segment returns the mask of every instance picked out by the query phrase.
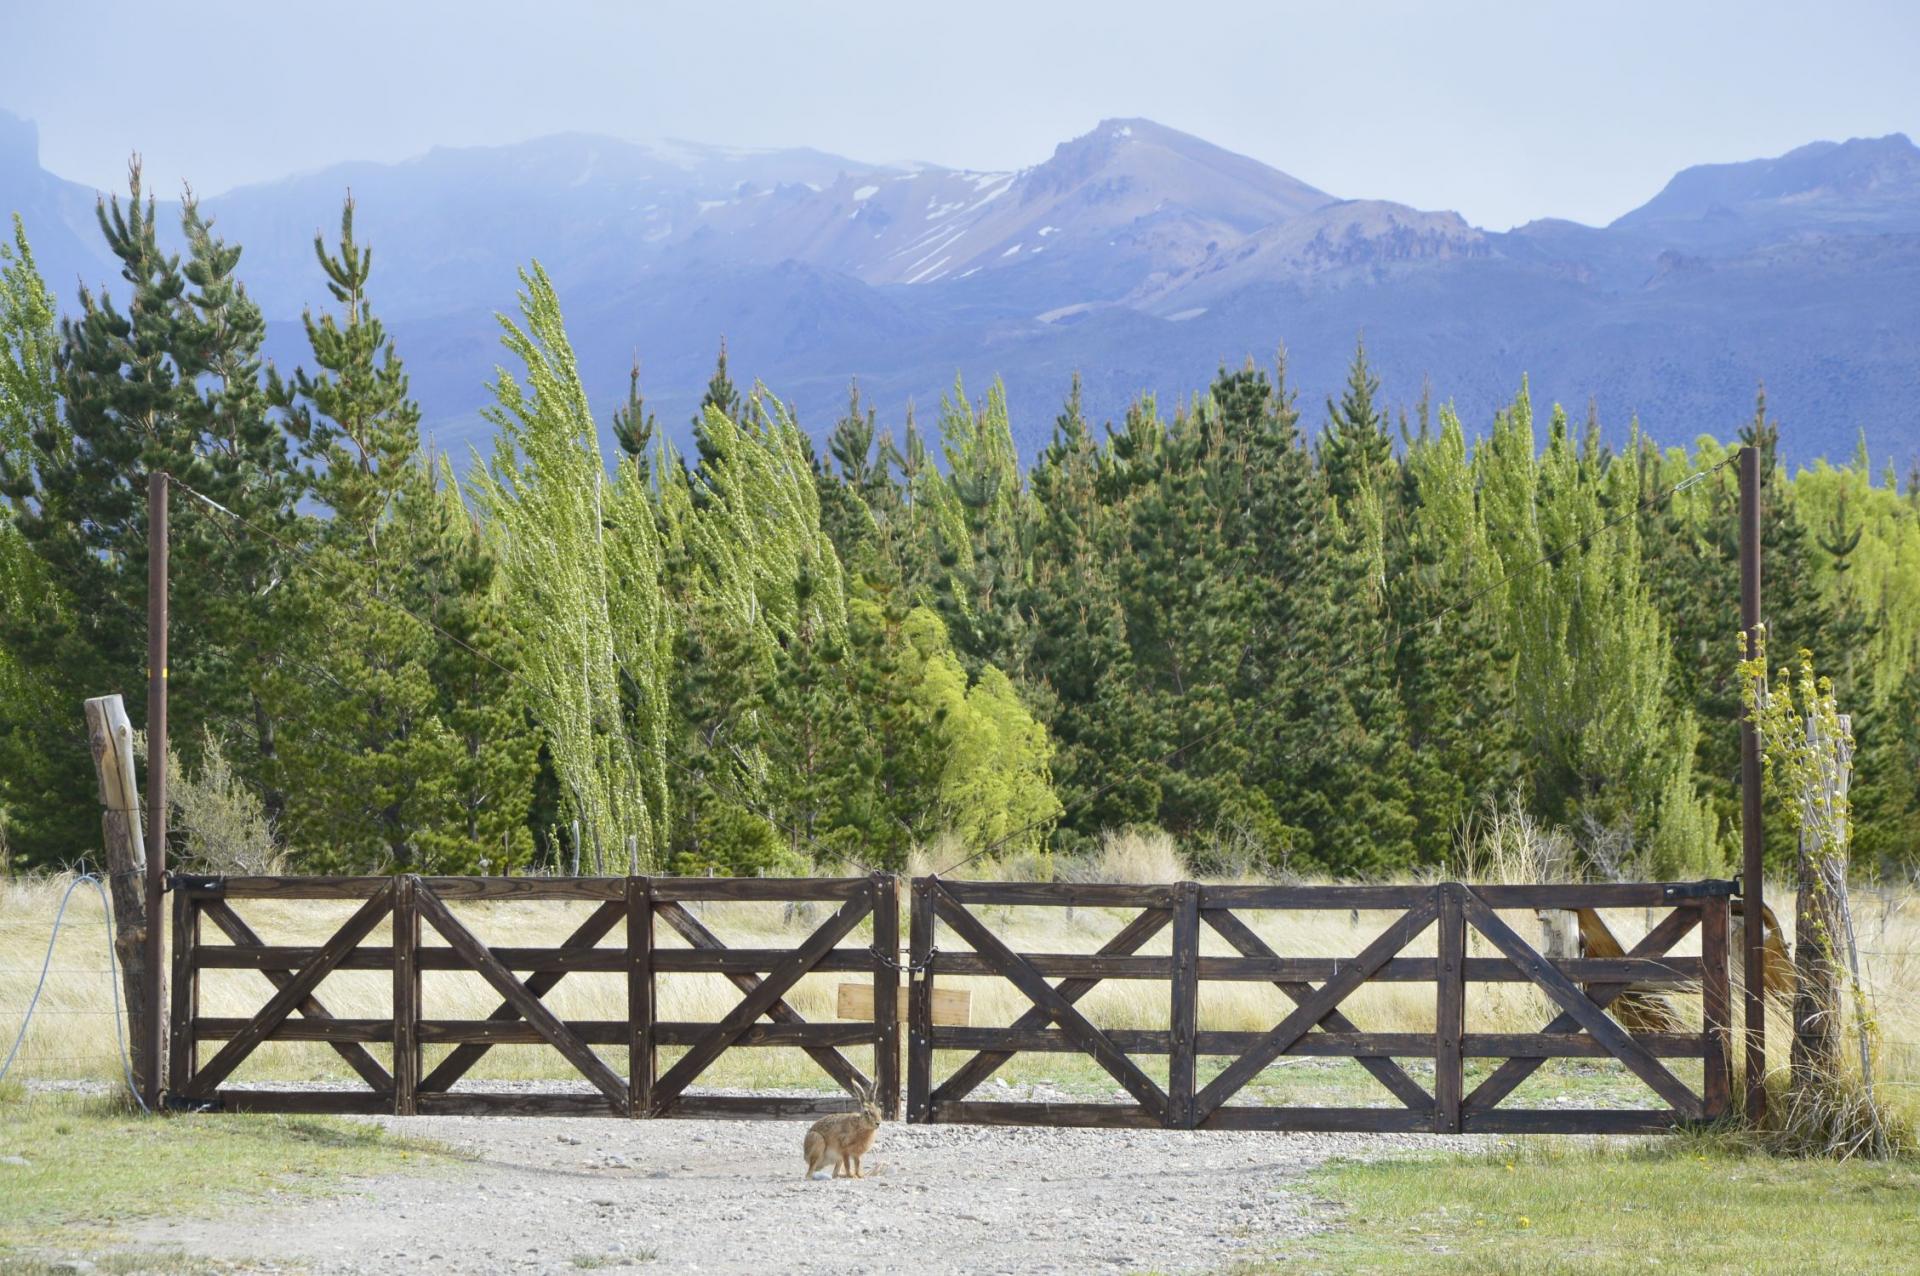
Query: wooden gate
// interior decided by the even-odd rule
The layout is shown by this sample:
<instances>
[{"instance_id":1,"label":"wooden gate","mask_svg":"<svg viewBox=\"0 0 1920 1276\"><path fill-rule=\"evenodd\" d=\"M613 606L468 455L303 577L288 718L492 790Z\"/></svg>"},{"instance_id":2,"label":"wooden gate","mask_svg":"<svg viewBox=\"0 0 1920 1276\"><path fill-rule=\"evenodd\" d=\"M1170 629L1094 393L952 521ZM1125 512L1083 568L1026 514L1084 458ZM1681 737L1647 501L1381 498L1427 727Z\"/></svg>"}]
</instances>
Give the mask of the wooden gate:
<instances>
[{"instance_id":1,"label":"wooden gate","mask_svg":"<svg viewBox=\"0 0 1920 1276\"><path fill-rule=\"evenodd\" d=\"M1632 1132L1722 1117L1728 1107L1728 920L1733 883L1505 886L1315 886L1013 884L914 880L908 1055L910 1121L1231 1129L1471 1132ZM1352 1058L1387 1091L1397 1107L1234 1105L1232 1099L1276 1060L1299 1056ZM967 1097L1021 1050L1089 1055L1121 1088L1132 1103L986 1102ZM1501 1102L1551 1058L1616 1059L1660 1101L1660 1107L1508 1108ZM1019 953L1002 940L977 909L992 905L1118 909L1135 914L1094 953ZM1264 940L1245 915L1279 911L1386 911L1385 927L1352 957L1283 956ZM997 976L1012 984L1031 1006L1006 1027L940 1027L931 1022L931 994L940 976ZM1294 1008L1265 1032L1199 1030L1201 987L1235 980L1270 983ZM1429 1032L1367 1032L1341 1009L1363 985L1432 983L1435 1028ZM1167 1029L1099 1029L1074 1006L1105 980L1167 981ZM1559 1013L1533 1033L1467 1032L1469 985L1531 983ZM1625 955L1547 959L1499 913L1519 909L1577 911L1594 944ZM1699 995L1699 1027L1683 1030L1677 1020L1632 1032L1607 1009L1630 991L1642 1000L1662 989ZM1658 909L1664 914L1630 950L1617 947L1601 909ZM1703 1080L1698 1093L1678 1079L1661 1060L1700 1059ZM972 1051L972 1056L935 1084L935 1050ZM1504 1060L1466 1093L1466 1059ZM1670 951L1698 925L1702 956L1674 956ZM1210 1055L1231 1060L1203 1085L1198 1084L1198 1061ZM969 952L936 948L936 923L944 923ZM1164 1087L1140 1065L1139 1055L1167 1058ZM1213 932L1232 956L1202 953L1202 927ZM1429 929L1437 931L1430 956L1404 955ZM1164 955L1141 952L1163 929L1172 933ZM1495 956L1469 956L1470 934ZM1413 1076L1413 1061L1432 1076L1431 1089Z\"/></svg>"},{"instance_id":2,"label":"wooden gate","mask_svg":"<svg viewBox=\"0 0 1920 1276\"><path fill-rule=\"evenodd\" d=\"M848 879L508 878L432 877L173 877L173 968L169 1104L183 1108L292 1112L662 1116L793 1115L844 1110L842 1100L696 1094L688 1089L728 1049L798 1046L850 1095L874 1086L884 1108L897 1117L899 1094L896 1010L899 932L895 878L879 875ZM325 1041L365 1083L355 1092L229 1085L234 1073L261 1044L274 1041ZM779 949L728 947L696 913L706 901L839 905L801 944ZM587 900L595 907L556 947L521 947L483 943L452 906L474 901L516 906ZM455 1087L495 1045L550 1046L592 1087L587 1091L493 1092ZM239 913L239 901L358 901L350 917L319 946L269 945ZM808 1023L786 1000L801 978L813 972L870 973L875 991L871 1022ZM658 974L676 972L721 974L742 992L742 1001L716 1022L664 1022L656 1015ZM624 974L624 1018L568 1022L553 1012L544 1000L568 975L591 972ZM200 1016L200 972L221 969L257 970L276 991L247 1019ZM424 975L452 971L478 975L501 1000L485 1020L433 1018L426 1013ZM391 973L390 1014L377 1018L336 1017L319 996L330 974L353 970ZM851 1045L874 1045L877 1077L869 1079L840 1052ZM869 917L873 939L865 947L841 945ZM428 1046L452 1046L423 1076L423 1056ZM685 1050L662 1074L656 1060L661 1048ZM624 1076L595 1047L626 1055ZM368 1048L377 1042L391 1046L391 1068ZM655 943L661 922L681 943ZM225 1042L202 1062L201 1042ZM385 924L391 943L368 944ZM207 943L208 922L228 941Z\"/></svg>"}]
</instances>

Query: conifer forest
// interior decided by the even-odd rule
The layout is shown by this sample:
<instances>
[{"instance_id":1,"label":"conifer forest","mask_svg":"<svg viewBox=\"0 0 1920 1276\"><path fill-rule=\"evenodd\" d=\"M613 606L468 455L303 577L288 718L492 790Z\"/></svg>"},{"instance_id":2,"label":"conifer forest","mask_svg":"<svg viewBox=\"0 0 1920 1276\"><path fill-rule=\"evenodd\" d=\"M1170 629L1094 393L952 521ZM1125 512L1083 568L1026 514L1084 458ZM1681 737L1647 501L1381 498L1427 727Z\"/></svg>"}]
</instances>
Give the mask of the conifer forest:
<instances>
[{"instance_id":1,"label":"conifer forest","mask_svg":"<svg viewBox=\"0 0 1920 1276\"><path fill-rule=\"evenodd\" d=\"M1767 622L1775 664L1807 649L1853 719L1855 854L1862 871L1904 876L1920 866L1920 479L1867 452L1789 470L1762 387L1749 421L1699 421L1681 438L1530 398L1522 369L1493 419L1461 420L1438 369L1431 386L1382 386L1358 341L1344 391L1311 403L1289 386L1283 339L1174 401L1140 398L1115 421L1089 419L1067 377L1045 451L1023 459L998 385L968 385L892 420L851 388L840 420L803 422L720 351L702 411L691 423L656 421L638 368L611 420L594 419L551 282L532 264L502 329L486 454L433 454L349 204L312 265L333 301L306 316L310 356L294 369L268 365L241 251L186 201L179 254L136 178L99 218L122 280L55 299L16 217L0 290L0 830L13 868L70 865L99 843L82 699L123 690L139 724L146 646L148 473L172 475L171 733L185 787L267 837L261 853L298 872L794 874L851 862L887 868L980 855L1057 872L1109 830L1165 829L1199 867L1361 879L1448 866L1477 822L1516 806L1566 833L1591 872L1668 878L1726 874L1737 853L1740 694L1734 450L1763 450ZM175 823L184 861L194 858L204 809ZM1782 823L1767 848L1790 864L1794 831Z\"/></svg>"}]
</instances>

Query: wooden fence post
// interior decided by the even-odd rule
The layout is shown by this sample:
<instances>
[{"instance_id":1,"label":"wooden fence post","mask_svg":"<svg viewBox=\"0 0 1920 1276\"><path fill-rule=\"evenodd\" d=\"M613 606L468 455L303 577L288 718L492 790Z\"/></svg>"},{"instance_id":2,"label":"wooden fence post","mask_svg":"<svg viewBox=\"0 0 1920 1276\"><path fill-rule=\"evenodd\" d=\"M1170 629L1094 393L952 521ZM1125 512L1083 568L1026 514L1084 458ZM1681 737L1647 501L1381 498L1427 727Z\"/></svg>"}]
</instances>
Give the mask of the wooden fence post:
<instances>
[{"instance_id":1,"label":"wooden fence post","mask_svg":"<svg viewBox=\"0 0 1920 1276\"><path fill-rule=\"evenodd\" d=\"M898 879L890 873L875 872L872 876L874 894L873 913L874 951L877 959L874 973L875 1080L877 1098L888 1120L899 1120L901 1104L900 1081L900 1039L898 1005L900 982L899 955L900 948Z\"/></svg>"},{"instance_id":2,"label":"wooden fence post","mask_svg":"<svg viewBox=\"0 0 1920 1276\"><path fill-rule=\"evenodd\" d=\"M935 922L929 878L914 878L911 890L910 930L910 964L913 969L910 986L908 1047L908 1122L930 1121L932 1054L932 1009L933 973L929 965L932 955Z\"/></svg>"},{"instance_id":3,"label":"wooden fence post","mask_svg":"<svg viewBox=\"0 0 1920 1276\"><path fill-rule=\"evenodd\" d=\"M1705 1041L1703 1084L1704 1115L1711 1121L1726 1117L1731 1104L1731 990L1729 944L1731 899L1724 894L1701 900L1702 966L1702 1006Z\"/></svg>"},{"instance_id":4,"label":"wooden fence post","mask_svg":"<svg viewBox=\"0 0 1920 1276\"><path fill-rule=\"evenodd\" d=\"M1168 1094L1168 1127L1190 1129L1196 1125L1197 1024L1200 885L1194 881L1182 881L1175 886L1172 916L1172 965L1170 995L1170 1040Z\"/></svg>"},{"instance_id":5,"label":"wooden fence post","mask_svg":"<svg viewBox=\"0 0 1920 1276\"><path fill-rule=\"evenodd\" d=\"M1466 932L1463 905L1466 886L1451 882L1437 886L1436 1034L1435 1038L1434 1129L1436 1133L1460 1133L1464 1084L1462 1037L1464 1032Z\"/></svg>"},{"instance_id":6,"label":"wooden fence post","mask_svg":"<svg viewBox=\"0 0 1920 1276\"><path fill-rule=\"evenodd\" d=\"M422 1059L418 1036L422 982L418 962L421 927L417 895L421 887L418 876L406 873L395 880L392 912L393 964L392 968L394 1115L410 1116L415 1114Z\"/></svg>"},{"instance_id":7,"label":"wooden fence post","mask_svg":"<svg viewBox=\"0 0 1920 1276\"><path fill-rule=\"evenodd\" d=\"M135 1087L143 1097L159 1089L160 1058L147 1047L155 1033L148 1027L149 1006L146 968L149 957L145 848L133 746L133 731L120 694L86 699L84 711L101 803L103 845L115 923L115 945L128 1012L128 1025ZM151 924L161 924L157 914Z\"/></svg>"},{"instance_id":8,"label":"wooden fence post","mask_svg":"<svg viewBox=\"0 0 1920 1276\"><path fill-rule=\"evenodd\" d=\"M652 880L650 876L629 876L626 883L626 922L629 1082L628 1116L636 1118L650 1115L656 1064L654 1024L655 1020Z\"/></svg>"}]
</instances>

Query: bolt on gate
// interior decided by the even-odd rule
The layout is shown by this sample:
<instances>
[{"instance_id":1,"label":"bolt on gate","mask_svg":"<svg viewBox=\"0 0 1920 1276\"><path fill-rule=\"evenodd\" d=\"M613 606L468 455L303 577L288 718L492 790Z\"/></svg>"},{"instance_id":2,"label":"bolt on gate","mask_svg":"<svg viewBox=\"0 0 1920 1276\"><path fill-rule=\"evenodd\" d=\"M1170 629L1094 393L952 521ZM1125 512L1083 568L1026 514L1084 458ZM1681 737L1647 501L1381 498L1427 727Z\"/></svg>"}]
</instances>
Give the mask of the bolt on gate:
<instances>
[{"instance_id":1,"label":"bolt on gate","mask_svg":"<svg viewBox=\"0 0 1920 1276\"><path fill-rule=\"evenodd\" d=\"M797 1046L847 1095L873 1090L890 1117L899 1117L901 1032L896 1008L903 970L908 976L908 1121L1220 1129L1478 1132L1635 1132L1724 1117L1729 1107L1729 881L1670 884L1281 886L1277 885L1002 883L913 878L909 960L900 962L899 880L881 874L847 879L174 877L170 1106L284 1112L796 1117L845 1108L841 1098L697 1094L689 1088L730 1049ZM1111 1076L1131 1102L985 1102L968 1097L1018 1052L1084 1054ZM1273 1063L1298 1058L1351 1059L1386 1090L1393 1106L1297 1106L1234 1102ZM1504 1101L1553 1058L1616 1060L1660 1101L1660 1107L1505 1107ZM266 1041L326 1042L366 1084L361 1090L267 1089L228 1084L238 1066ZM989 910L1035 906L1132 914L1095 952L1017 952ZM781 949L728 946L697 914L708 901L838 907L801 940ZM533 1044L554 1049L593 1087L590 1091L488 1092L456 1087L492 1048ZM490 945L455 910L475 904L513 911L556 901L590 901L593 911L556 947ZM259 901L356 901L355 912L319 946L269 945L237 910ZM933 1009L938 981L1004 979L1029 1004L1006 1027L938 1024ZM1382 929L1352 955L1284 955L1261 931L1287 946L1290 918L1326 912L1384 914ZM809 1023L787 1000L797 982L814 972L866 976L873 990L868 1020ZM1502 984L1536 988L1554 1012L1536 1032L1470 1032L1468 988ZM1076 1006L1105 981L1165 983L1166 1027L1098 1027ZM1204 1029L1203 990L1237 983L1274 988L1292 1008L1262 1031ZM1368 1032L1351 1000L1367 985L1432 985L1432 1030ZM717 1021L684 1023L659 1017L661 976L723 975L742 995ZM625 1018L566 1021L545 1000L570 974L624 974ZM257 970L276 991L250 1018L202 1017L199 978L206 970ZM337 1018L317 995L333 972L387 972L393 1009L387 1018ZM478 975L501 1000L486 1019L432 1018L422 981L429 971ZM1548 958L1499 915L1519 909L1577 913L1589 955ZM1603 911L1645 909L1649 927L1634 945L1621 945ZM1698 1026L1686 1026L1667 998L1698 995ZM1674 1075L1668 1060L1699 1060L1698 1090ZM873 1079L840 1051L872 1045ZM964 1061L936 1081L936 1051L964 1052ZM1467 1091L1467 1060L1502 1060ZM423 1076L423 1046L452 1048ZM624 1078L594 1047L626 1053ZM1673 952L1698 927L1700 956ZM1139 1060L1166 1061L1163 1086ZM1408 952L1432 930L1431 956ZM367 1047L391 1045L390 1070ZM1227 1060L1202 1082L1201 1060ZM684 1051L661 1072L661 1048ZM937 947L942 925L962 947ZM847 941L868 919L871 942ZM225 1042L202 1062L201 1042ZM206 943L206 922L228 942Z\"/></svg>"}]
</instances>

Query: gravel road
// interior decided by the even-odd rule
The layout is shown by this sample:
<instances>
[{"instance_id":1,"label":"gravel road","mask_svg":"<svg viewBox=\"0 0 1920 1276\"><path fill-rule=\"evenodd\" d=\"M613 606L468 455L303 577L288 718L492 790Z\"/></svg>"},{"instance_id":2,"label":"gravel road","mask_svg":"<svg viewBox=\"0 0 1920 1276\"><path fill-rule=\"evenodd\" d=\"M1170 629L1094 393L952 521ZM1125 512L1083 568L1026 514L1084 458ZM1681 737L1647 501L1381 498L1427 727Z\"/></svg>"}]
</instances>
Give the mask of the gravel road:
<instances>
[{"instance_id":1,"label":"gravel road","mask_svg":"<svg viewBox=\"0 0 1920 1276\"><path fill-rule=\"evenodd\" d=\"M252 1205L220 1217L152 1221L137 1228L135 1239L264 1271L288 1268L321 1273L572 1272L588 1268L725 1273L1211 1271L1335 1226L1337 1212L1302 1188L1302 1175L1332 1156L1381 1154L1456 1142L1427 1136L1301 1135L887 1125L866 1159L866 1180L803 1180L800 1146L807 1122L416 1117L401 1124L406 1133L443 1142L473 1159L431 1172L358 1181L327 1200Z\"/></svg>"}]
</instances>

